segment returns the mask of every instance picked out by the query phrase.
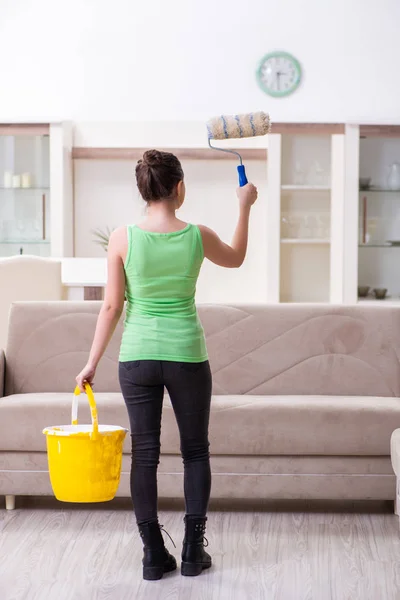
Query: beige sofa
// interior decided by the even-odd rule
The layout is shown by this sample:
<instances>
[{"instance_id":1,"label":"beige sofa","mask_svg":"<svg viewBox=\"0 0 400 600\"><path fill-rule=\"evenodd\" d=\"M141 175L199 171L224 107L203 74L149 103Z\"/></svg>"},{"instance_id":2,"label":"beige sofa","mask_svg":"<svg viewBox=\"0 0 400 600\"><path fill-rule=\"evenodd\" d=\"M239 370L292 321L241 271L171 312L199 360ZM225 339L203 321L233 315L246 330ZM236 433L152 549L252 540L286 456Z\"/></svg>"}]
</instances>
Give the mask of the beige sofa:
<instances>
[{"instance_id":1,"label":"beige sofa","mask_svg":"<svg viewBox=\"0 0 400 600\"><path fill-rule=\"evenodd\" d=\"M400 426L400 307L365 305L352 307L321 305L199 306L199 312L206 333L214 380L210 435L213 478L212 496L226 498L395 499L395 479L390 460L390 438L393 430ZM52 493L48 475L45 442L42 430L45 426L69 423L74 376L85 363L92 339L100 303L94 302L14 303L11 313L8 347L0 362L0 494L9 496L10 509L15 495L48 495ZM117 378L117 355L122 328L121 324L99 367L95 387L100 422L128 427L128 421ZM159 491L162 498L182 496L182 469L177 428L169 401L166 396L163 415L162 454L159 471ZM119 496L129 496L130 439L127 435ZM84 395L81 401L81 422L90 422Z\"/></svg>"}]
</instances>

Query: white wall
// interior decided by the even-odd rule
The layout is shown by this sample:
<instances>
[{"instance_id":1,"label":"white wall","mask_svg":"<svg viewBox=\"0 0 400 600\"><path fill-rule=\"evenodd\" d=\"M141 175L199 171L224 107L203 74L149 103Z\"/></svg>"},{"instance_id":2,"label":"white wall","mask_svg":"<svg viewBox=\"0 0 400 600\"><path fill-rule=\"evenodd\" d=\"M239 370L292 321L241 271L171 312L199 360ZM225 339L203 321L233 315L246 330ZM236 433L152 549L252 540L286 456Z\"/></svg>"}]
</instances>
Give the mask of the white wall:
<instances>
[{"instance_id":1,"label":"white wall","mask_svg":"<svg viewBox=\"0 0 400 600\"><path fill-rule=\"evenodd\" d=\"M0 4L0 54L2 58L1 75L0 120L43 119L103 120L202 119L216 113L233 113L259 109L268 109L274 120L347 121L400 122L398 103L400 84L396 59L400 53L400 2L393 0L250 0L244 3L238 0L113 0L4 0ZM270 99L258 89L254 75L257 63L263 54L274 49L284 49L294 54L303 64L304 81L300 90L288 99Z\"/></svg>"},{"instance_id":2,"label":"white wall","mask_svg":"<svg viewBox=\"0 0 400 600\"><path fill-rule=\"evenodd\" d=\"M105 257L104 251L93 242L92 229L109 227L113 228L130 223L139 222L144 213L144 205L134 184L134 164L129 161L103 161L79 160L75 163L75 256L92 257ZM261 303L266 301L266 165L265 161L247 161L246 168L249 179L256 181L259 187L259 199L252 212L248 256L240 270L221 269L206 261L199 280L197 298L198 302L216 302ZM237 182L236 162L232 161L219 161L183 161L187 191L187 198L184 206L179 213L180 218L195 223L202 223L214 229L227 242L231 241L238 214L238 203L235 193Z\"/></svg>"}]
</instances>

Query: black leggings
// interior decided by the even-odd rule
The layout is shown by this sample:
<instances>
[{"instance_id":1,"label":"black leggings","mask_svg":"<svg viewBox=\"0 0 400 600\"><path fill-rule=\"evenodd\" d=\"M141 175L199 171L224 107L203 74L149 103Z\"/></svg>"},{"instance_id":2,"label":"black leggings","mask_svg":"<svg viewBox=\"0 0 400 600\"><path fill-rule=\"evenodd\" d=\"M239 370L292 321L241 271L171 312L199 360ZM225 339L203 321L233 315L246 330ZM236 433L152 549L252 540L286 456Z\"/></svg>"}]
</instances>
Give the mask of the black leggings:
<instances>
[{"instance_id":1,"label":"black leggings","mask_svg":"<svg viewBox=\"0 0 400 600\"><path fill-rule=\"evenodd\" d=\"M169 393L180 433L180 444L184 467L184 487L186 510L187 515L206 516L211 485L208 432L212 382L210 367L208 361L200 363L190 363L150 360L141 361L123 362L119 363L119 376L121 388L129 414L132 443L131 492L136 518L138 524L157 520L157 469L160 453L160 437L162 406L165 387Z\"/></svg>"}]
</instances>

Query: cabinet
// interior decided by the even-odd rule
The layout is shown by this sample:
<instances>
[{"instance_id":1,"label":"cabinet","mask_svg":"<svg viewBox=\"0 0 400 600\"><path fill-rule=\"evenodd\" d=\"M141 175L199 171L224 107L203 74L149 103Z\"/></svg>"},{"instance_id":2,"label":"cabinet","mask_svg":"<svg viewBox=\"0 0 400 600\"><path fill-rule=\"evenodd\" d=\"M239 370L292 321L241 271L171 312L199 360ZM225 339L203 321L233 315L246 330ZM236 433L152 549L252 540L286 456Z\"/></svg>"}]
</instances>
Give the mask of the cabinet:
<instances>
[{"instance_id":1,"label":"cabinet","mask_svg":"<svg viewBox=\"0 0 400 600\"><path fill-rule=\"evenodd\" d=\"M4 124L0 125L0 256L8 256L16 254L33 254L41 256L71 256L73 252L73 203L71 150L72 146L71 127L65 123L43 124Z\"/></svg>"},{"instance_id":2,"label":"cabinet","mask_svg":"<svg viewBox=\"0 0 400 600\"><path fill-rule=\"evenodd\" d=\"M276 124L269 138L268 147L268 258L267 262L268 302L344 302L346 295L346 270L344 256L346 243L345 218L349 208L346 198L357 193L356 176L348 178L352 161L356 165L356 156L352 156L351 152L357 133L349 126L338 124ZM357 208L353 220L357 218Z\"/></svg>"},{"instance_id":3,"label":"cabinet","mask_svg":"<svg viewBox=\"0 0 400 600\"><path fill-rule=\"evenodd\" d=\"M385 290L385 300L391 302L400 302L400 281L398 264L400 259L400 181L397 175L399 168L396 163L400 163L400 126L369 126L361 125L360 130L360 157L359 166L360 188L358 199L359 215L358 242L358 282L359 300L377 301L373 289ZM396 165L392 171L390 167Z\"/></svg>"}]
</instances>

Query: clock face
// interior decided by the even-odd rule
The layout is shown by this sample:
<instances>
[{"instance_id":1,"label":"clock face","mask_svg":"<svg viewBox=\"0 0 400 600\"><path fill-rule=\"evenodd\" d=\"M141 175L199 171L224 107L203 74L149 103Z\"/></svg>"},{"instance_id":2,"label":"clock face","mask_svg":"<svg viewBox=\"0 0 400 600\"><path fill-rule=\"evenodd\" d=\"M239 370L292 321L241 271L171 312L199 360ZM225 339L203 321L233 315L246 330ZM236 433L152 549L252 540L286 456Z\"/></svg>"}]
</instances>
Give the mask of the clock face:
<instances>
[{"instance_id":1,"label":"clock face","mask_svg":"<svg viewBox=\"0 0 400 600\"><path fill-rule=\"evenodd\" d=\"M301 67L299 62L291 55L285 52L275 52L266 55L261 61L257 71L257 78L261 89L271 96L278 97L286 96L294 92L300 84L301 78Z\"/></svg>"}]
</instances>

